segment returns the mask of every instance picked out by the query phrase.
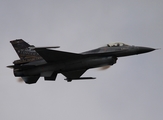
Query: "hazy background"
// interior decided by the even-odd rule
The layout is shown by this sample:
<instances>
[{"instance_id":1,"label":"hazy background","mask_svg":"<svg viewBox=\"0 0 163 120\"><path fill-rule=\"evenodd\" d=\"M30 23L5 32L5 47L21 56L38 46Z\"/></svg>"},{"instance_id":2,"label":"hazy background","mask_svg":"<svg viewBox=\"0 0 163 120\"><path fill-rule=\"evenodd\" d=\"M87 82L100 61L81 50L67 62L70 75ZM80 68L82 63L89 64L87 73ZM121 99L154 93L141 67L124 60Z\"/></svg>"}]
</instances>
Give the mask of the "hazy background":
<instances>
[{"instance_id":1,"label":"hazy background","mask_svg":"<svg viewBox=\"0 0 163 120\"><path fill-rule=\"evenodd\" d=\"M0 0L0 53L1 57L0 68L0 119L3 120L163 120L163 52L163 0ZM30 85L18 82L17 78L15 78L11 69L6 68L7 65L11 65L14 60L18 59L17 55L9 42L10 40L19 39L19 37L27 41L27 42L36 46L61 46L59 50L63 50L73 52L81 52L102 46L108 43L119 42L123 42L132 45L137 45L156 48L162 48L161 50L155 51L150 53L118 59L117 63L109 69L105 71L99 71L98 69L88 70L83 76L97 77L97 80L79 81L72 81L70 84L63 80L65 77L59 74L55 82L46 82L41 77L36 84Z\"/></svg>"}]
</instances>

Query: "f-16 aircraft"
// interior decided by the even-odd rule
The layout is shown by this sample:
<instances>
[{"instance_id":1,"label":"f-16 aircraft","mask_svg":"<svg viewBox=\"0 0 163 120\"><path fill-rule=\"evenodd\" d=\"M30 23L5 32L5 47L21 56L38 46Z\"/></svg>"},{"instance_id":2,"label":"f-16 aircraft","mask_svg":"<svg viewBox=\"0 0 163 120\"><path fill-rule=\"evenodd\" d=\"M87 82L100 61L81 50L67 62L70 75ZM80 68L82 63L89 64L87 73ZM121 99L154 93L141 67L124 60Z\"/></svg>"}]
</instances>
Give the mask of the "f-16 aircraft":
<instances>
[{"instance_id":1,"label":"f-16 aircraft","mask_svg":"<svg viewBox=\"0 0 163 120\"><path fill-rule=\"evenodd\" d=\"M157 49L146 47L134 46L130 46L123 43L121 43L107 44L106 46L95 49L81 53L74 53L62 51L54 50L51 49L54 48L59 48L58 46L52 47L36 47L32 45L28 44L28 43L21 39L15 39L17 40L10 41L18 55L20 59L13 62L14 65L6 66L13 69L13 74L14 72L15 77L22 77L25 83L30 84L36 83L40 77L44 77L45 80L51 81L55 81L56 79L57 74L59 73L63 74L66 78L67 81L70 82L73 80L94 79L96 78L92 77L81 77L88 69L93 68L101 67L110 66L116 63L118 57L122 57L139 54L150 52Z\"/></svg>"}]
</instances>

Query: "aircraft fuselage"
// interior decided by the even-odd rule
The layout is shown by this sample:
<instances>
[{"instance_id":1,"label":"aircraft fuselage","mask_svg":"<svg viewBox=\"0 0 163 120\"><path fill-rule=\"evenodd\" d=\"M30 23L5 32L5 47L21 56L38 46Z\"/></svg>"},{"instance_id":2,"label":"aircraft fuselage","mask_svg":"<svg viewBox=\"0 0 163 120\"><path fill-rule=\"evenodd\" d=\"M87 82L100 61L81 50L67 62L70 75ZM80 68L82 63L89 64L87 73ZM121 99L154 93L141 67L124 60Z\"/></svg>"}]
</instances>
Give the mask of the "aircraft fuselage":
<instances>
[{"instance_id":1,"label":"aircraft fuselage","mask_svg":"<svg viewBox=\"0 0 163 120\"><path fill-rule=\"evenodd\" d=\"M109 57L85 57L81 59L68 61L61 62L55 63L47 63L42 65L36 66L33 68L25 70L15 71L14 72L14 73L16 77L25 76L34 76L38 75L42 76L46 76L46 72L48 77L48 72L46 71L52 71L56 73L60 73L69 71L73 71L77 70L86 69L94 68L108 65L112 65L116 63L117 58L115 57L111 57L111 56Z\"/></svg>"},{"instance_id":2,"label":"aircraft fuselage","mask_svg":"<svg viewBox=\"0 0 163 120\"><path fill-rule=\"evenodd\" d=\"M13 61L14 65L8 66L9 68L13 68L14 74L17 77L22 77L25 82L29 84L36 83L39 78L40 77L44 77L45 80L55 80L58 73L60 73L64 75L67 79L65 80L70 81L77 79L94 79L91 77L81 77L83 73L87 70L91 68L94 68L106 66L110 66L116 63L118 57L122 57L139 54L146 53L154 50L156 49L146 47L132 46L127 45L122 43L109 44L106 46L102 47L92 50L81 53L73 53L61 51L52 50L49 48L58 48L58 46L56 47L35 47L32 45L30 45L21 39L16 40L10 41L14 48L20 58L20 60Z\"/></svg>"}]
</instances>

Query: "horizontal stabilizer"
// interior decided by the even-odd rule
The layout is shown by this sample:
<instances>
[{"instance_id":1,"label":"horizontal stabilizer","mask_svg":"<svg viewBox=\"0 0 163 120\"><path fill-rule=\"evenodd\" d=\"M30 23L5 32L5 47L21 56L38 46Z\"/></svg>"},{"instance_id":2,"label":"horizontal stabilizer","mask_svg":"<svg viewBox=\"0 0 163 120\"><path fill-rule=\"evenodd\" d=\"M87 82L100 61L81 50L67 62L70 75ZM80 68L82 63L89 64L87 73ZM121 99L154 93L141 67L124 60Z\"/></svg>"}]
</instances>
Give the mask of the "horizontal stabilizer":
<instances>
[{"instance_id":1,"label":"horizontal stabilizer","mask_svg":"<svg viewBox=\"0 0 163 120\"><path fill-rule=\"evenodd\" d=\"M37 82L40 76L25 76L27 77L22 77L22 79L23 79L25 83L29 84L33 84Z\"/></svg>"},{"instance_id":2,"label":"horizontal stabilizer","mask_svg":"<svg viewBox=\"0 0 163 120\"><path fill-rule=\"evenodd\" d=\"M8 65L10 66L5 66L12 69L14 69L14 65Z\"/></svg>"},{"instance_id":3,"label":"horizontal stabilizer","mask_svg":"<svg viewBox=\"0 0 163 120\"><path fill-rule=\"evenodd\" d=\"M22 66L18 65L11 65L6 67L9 67L7 68L16 69L29 69L35 67L35 65L26 65Z\"/></svg>"}]
</instances>

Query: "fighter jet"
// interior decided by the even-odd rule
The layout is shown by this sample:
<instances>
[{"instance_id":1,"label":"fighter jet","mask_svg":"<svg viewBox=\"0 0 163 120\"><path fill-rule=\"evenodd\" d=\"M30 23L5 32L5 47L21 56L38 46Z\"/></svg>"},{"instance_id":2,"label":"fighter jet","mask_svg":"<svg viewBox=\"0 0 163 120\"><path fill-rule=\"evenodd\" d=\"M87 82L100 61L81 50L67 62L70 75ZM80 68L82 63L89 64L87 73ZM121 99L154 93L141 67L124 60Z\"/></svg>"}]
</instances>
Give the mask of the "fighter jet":
<instances>
[{"instance_id":1,"label":"fighter jet","mask_svg":"<svg viewBox=\"0 0 163 120\"><path fill-rule=\"evenodd\" d=\"M6 66L13 69L13 74L14 72L15 77L22 77L25 83L30 84L36 83L40 77L44 77L45 80L50 81L55 81L58 73L59 73L63 74L66 78L64 79L69 82L73 80L96 79L93 77L81 77L88 69L93 68L109 66L115 64L118 58L127 56L140 54L150 52L157 49L146 47L134 46L130 46L126 44L122 43L106 44L108 45L99 48L88 51L81 53L74 53L62 51L55 50L52 48L59 48L59 46L49 47L36 47L33 45L28 44L28 43L21 39L11 40L10 42L14 48L18 55L20 59L13 62L14 65Z\"/></svg>"}]
</instances>

